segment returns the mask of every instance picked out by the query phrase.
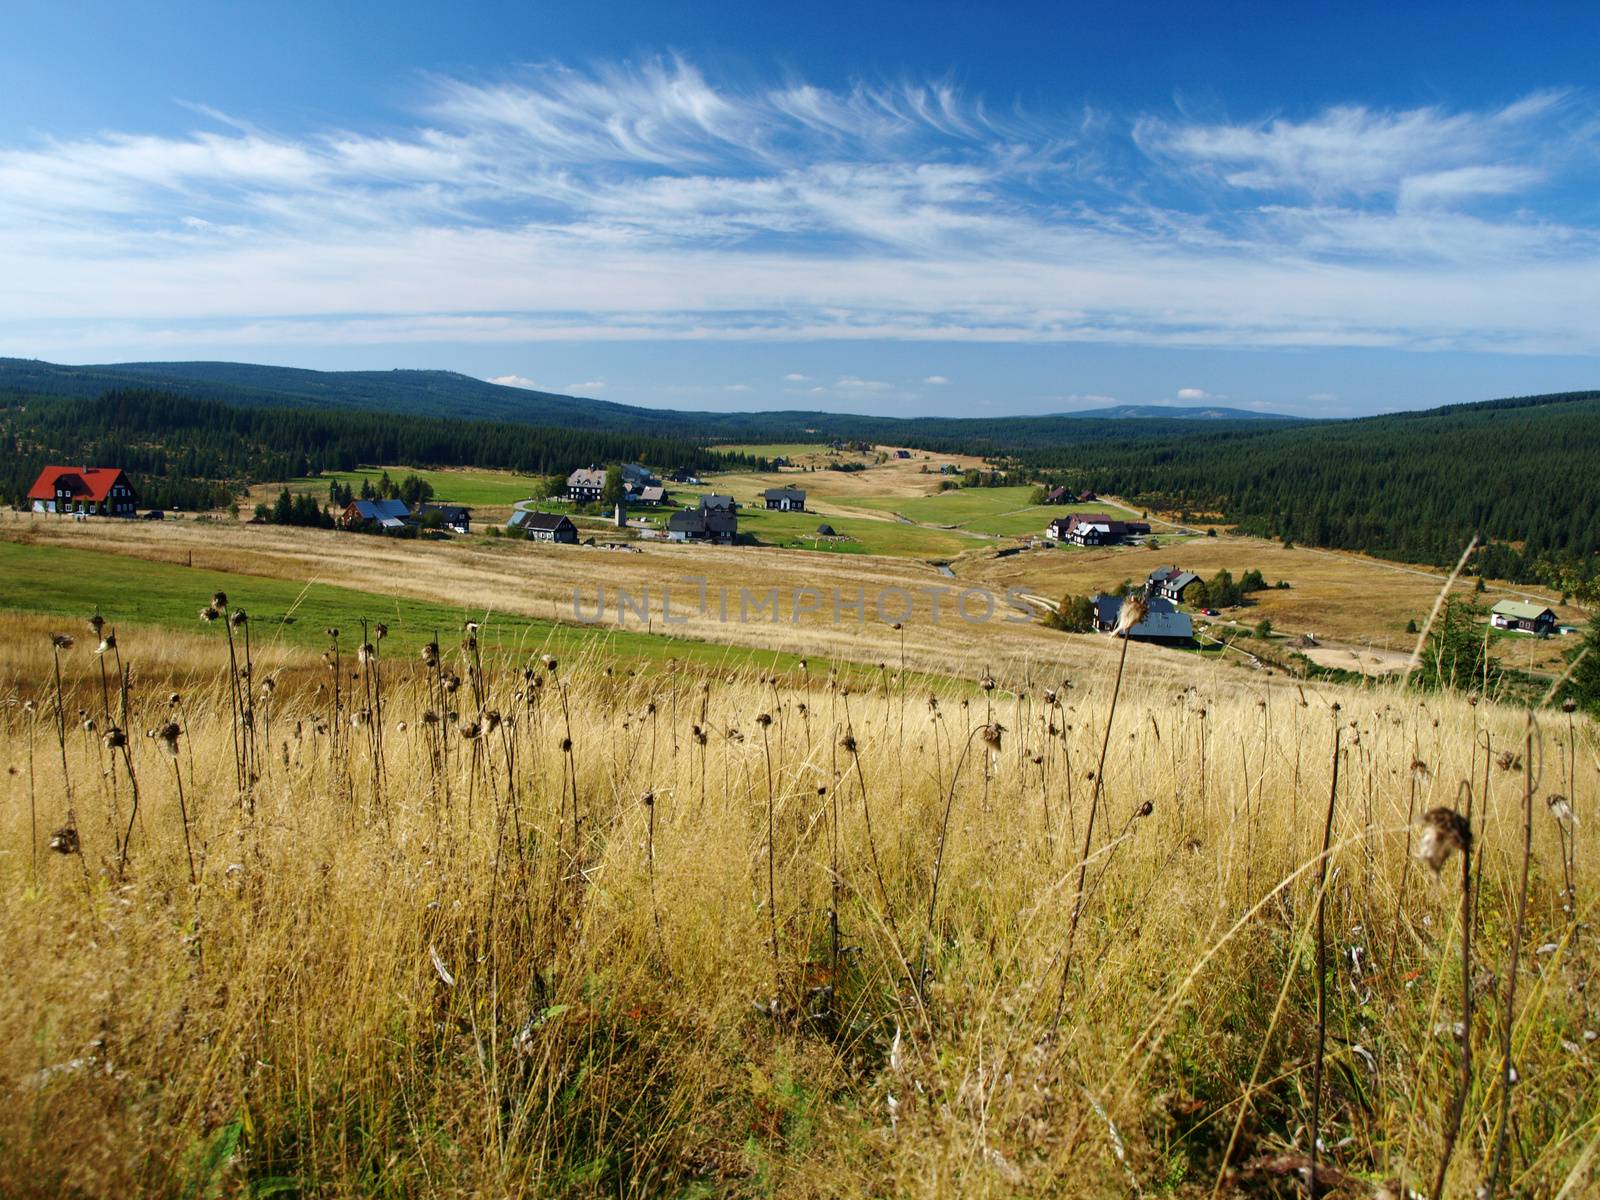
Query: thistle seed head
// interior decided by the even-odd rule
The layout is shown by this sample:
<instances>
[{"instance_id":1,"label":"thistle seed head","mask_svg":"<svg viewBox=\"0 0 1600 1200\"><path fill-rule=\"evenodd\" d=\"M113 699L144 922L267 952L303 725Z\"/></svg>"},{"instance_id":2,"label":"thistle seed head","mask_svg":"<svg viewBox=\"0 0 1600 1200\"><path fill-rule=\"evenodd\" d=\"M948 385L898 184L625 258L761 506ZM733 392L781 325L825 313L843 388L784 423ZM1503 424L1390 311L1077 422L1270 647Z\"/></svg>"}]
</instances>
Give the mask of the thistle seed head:
<instances>
[{"instance_id":1,"label":"thistle seed head","mask_svg":"<svg viewBox=\"0 0 1600 1200\"><path fill-rule=\"evenodd\" d=\"M244 609L237 609L230 615L229 620L230 625L235 628L242 628L248 621L248 617Z\"/></svg>"},{"instance_id":2,"label":"thistle seed head","mask_svg":"<svg viewBox=\"0 0 1600 1200\"><path fill-rule=\"evenodd\" d=\"M1547 805L1554 819L1565 829L1570 829L1576 820L1570 802L1566 796L1558 793L1553 793L1547 797Z\"/></svg>"},{"instance_id":3,"label":"thistle seed head","mask_svg":"<svg viewBox=\"0 0 1600 1200\"><path fill-rule=\"evenodd\" d=\"M1437 874L1453 853L1459 851L1464 854L1470 853L1472 842L1471 828L1465 817L1453 809L1441 806L1424 813L1421 832L1415 856Z\"/></svg>"},{"instance_id":4,"label":"thistle seed head","mask_svg":"<svg viewBox=\"0 0 1600 1200\"><path fill-rule=\"evenodd\" d=\"M59 828L51 834L48 844L50 849L63 855L70 855L78 853L80 848L79 834L73 825L67 825Z\"/></svg>"},{"instance_id":5,"label":"thistle seed head","mask_svg":"<svg viewBox=\"0 0 1600 1200\"><path fill-rule=\"evenodd\" d=\"M1143 596L1133 595L1124 599L1113 630L1113 636L1125 636L1131 629L1144 621L1149 616L1149 605Z\"/></svg>"},{"instance_id":6,"label":"thistle seed head","mask_svg":"<svg viewBox=\"0 0 1600 1200\"><path fill-rule=\"evenodd\" d=\"M51 642L54 649L61 650L70 650L75 644L75 639L69 635L57 633L51 634Z\"/></svg>"},{"instance_id":7,"label":"thistle seed head","mask_svg":"<svg viewBox=\"0 0 1600 1200\"><path fill-rule=\"evenodd\" d=\"M983 741L993 749L998 750L1002 748L1003 735L1005 731L1005 727L997 722L991 722L982 727L980 734Z\"/></svg>"}]
</instances>

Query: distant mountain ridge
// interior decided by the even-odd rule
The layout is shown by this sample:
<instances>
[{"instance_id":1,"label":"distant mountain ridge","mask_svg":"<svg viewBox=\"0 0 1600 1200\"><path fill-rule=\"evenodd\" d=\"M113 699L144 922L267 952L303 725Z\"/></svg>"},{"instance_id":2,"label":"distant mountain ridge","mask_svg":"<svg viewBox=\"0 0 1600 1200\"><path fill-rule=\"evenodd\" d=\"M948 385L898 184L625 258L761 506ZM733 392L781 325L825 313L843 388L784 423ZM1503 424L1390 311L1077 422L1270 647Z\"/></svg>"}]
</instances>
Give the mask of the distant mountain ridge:
<instances>
[{"instance_id":1,"label":"distant mountain ridge","mask_svg":"<svg viewBox=\"0 0 1600 1200\"><path fill-rule=\"evenodd\" d=\"M808 410L729 412L663 410L498 384L444 370L328 371L227 362L145 362L69 366L37 360L0 359L0 391L89 399L115 388L154 388L182 395L248 405L299 406L506 421L578 429L629 430L709 442L798 440L833 437L897 443L913 441L932 450L984 442L997 449L1044 440L1055 444L1098 439L1114 431L1094 428L1099 422L1138 420L1143 434L1169 423L1294 422L1300 418L1216 407L1118 406L1090 411L994 418L882 417Z\"/></svg>"}]
</instances>

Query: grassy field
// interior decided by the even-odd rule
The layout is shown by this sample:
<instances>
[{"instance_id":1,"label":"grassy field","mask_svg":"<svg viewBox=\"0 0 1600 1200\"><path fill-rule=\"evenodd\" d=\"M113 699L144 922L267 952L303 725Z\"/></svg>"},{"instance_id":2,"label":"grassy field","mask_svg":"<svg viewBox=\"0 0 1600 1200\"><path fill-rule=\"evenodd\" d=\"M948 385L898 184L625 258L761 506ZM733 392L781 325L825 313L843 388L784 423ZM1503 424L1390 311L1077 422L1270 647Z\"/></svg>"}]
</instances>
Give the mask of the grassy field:
<instances>
[{"instance_id":1,"label":"grassy field","mask_svg":"<svg viewBox=\"0 0 1600 1200\"><path fill-rule=\"evenodd\" d=\"M1103 505L1032 505L1030 501L1034 488L1025 486L988 488L963 488L907 499L896 497L866 497L852 501L859 506L897 513L915 522L1001 536L1041 535L1052 519L1078 512L1099 512L1122 516L1121 510Z\"/></svg>"},{"instance_id":2,"label":"grassy field","mask_svg":"<svg viewBox=\"0 0 1600 1200\"><path fill-rule=\"evenodd\" d=\"M0 1195L744 1197L1293 1196L1319 1142L1324 1196L1428 1195L1453 1142L1441 1192L1455 1200L1488 1185L1502 1128L1509 1134L1501 1195L1593 1196L1600 1110L1592 984L1600 855L1594 824L1546 807L1546 789L1587 819L1600 803L1596 728L1456 699L1337 689L1279 690L1196 674L1192 688L1117 682L1115 659L1047 684L1002 670L992 693L966 680L908 691L886 674L846 688L794 664L685 675L592 650L546 665L446 637L436 669L388 640L329 689L327 671L274 672L252 662L241 719L220 625L174 637L129 625L103 659L78 621L79 645L56 651L35 628L0 705L0 1035ZM1475 852L1423 866L1418 818L1434 806L1459 806ZM138 664L186 654L193 661L174 703ZM151 577L98 577L96 563L55 560L126 600ZM229 579L257 623L293 601ZM101 664L134 663L128 702L102 690ZM1471 1051L1458 1141L1451 1136L1463 1040ZM195 607L213 583L194 571L177 588ZM1514 1047L1515 1088L1504 1091L1501 1047ZM74 613L102 596L59 596ZM349 619L330 598L317 619ZM1474 932L1463 963L1461 912Z\"/></svg>"},{"instance_id":3,"label":"grassy field","mask_svg":"<svg viewBox=\"0 0 1600 1200\"><path fill-rule=\"evenodd\" d=\"M358 497L364 480L375 485L385 472L398 484L406 475L416 475L433 487L435 500L477 507L506 507L529 497L535 478L499 471L468 469L427 470L402 467L383 468L366 468L345 472L334 472L316 477L302 477L283 483L260 485L253 494L252 503L264 499L268 501L286 486L294 493L305 492L325 501L331 481L337 479L341 484L348 485Z\"/></svg>"},{"instance_id":4,"label":"grassy field","mask_svg":"<svg viewBox=\"0 0 1600 1200\"><path fill-rule=\"evenodd\" d=\"M626 660L664 661L669 658L704 664L744 664L754 660L752 650L621 629L589 628L470 605L450 606L352 588L268 578L231 571L189 567L91 551L0 541L0 570L8 584L0 593L0 611L70 617L70 627L96 610L110 614L120 623L202 632L220 646L226 639L222 629L204 627L196 615L217 589L227 593L231 603L249 612L252 635L264 652L280 646L321 649L327 646L326 628L338 628L351 646L358 644L362 620L387 623L391 649L410 654L435 637L451 642L468 619L482 622L485 649L527 655L537 653L602 653ZM789 669L798 656L779 652L754 656L773 669Z\"/></svg>"},{"instance_id":5,"label":"grassy field","mask_svg":"<svg viewBox=\"0 0 1600 1200\"><path fill-rule=\"evenodd\" d=\"M1410 652L1417 635L1407 632L1407 622L1424 623L1444 578L1439 573L1359 556L1298 547L1286 548L1271 540L1224 536L1188 540L1181 545L1038 550L1002 560L973 560L968 574L995 587L1018 586L1050 597L1112 590L1120 581L1142 582L1157 565L1175 564L1208 578L1225 568L1237 579L1247 570L1259 569L1269 583L1285 580L1291 588L1255 593L1247 607L1228 614L1251 626L1267 618L1280 633L1305 633L1351 645ZM1514 665L1549 664L1572 640L1555 638L1544 641L1523 639L1505 648L1509 654L1525 656ZM1479 598L1491 604L1505 594L1527 595L1523 590L1503 591L1499 587ZM1563 617L1579 618L1579 611L1554 604Z\"/></svg>"}]
</instances>

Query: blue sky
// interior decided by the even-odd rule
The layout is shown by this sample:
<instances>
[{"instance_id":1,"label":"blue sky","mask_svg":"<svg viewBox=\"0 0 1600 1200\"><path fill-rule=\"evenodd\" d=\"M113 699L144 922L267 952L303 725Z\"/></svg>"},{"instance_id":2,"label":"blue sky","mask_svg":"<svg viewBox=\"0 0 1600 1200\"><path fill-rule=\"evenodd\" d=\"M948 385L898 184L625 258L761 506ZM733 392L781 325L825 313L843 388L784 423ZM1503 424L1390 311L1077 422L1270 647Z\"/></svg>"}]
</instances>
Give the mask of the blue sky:
<instances>
[{"instance_id":1,"label":"blue sky","mask_svg":"<svg viewBox=\"0 0 1600 1200\"><path fill-rule=\"evenodd\" d=\"M8 13L0 59L0 353L71 362L221 357L335 369L430 366L652 406L974 414L1057 411L1112 403L1219 403L1324 416L1600 385L1600 17L1592 5L1286 5L871 4L654 4L25 4Z\"/></svg>"}]
</instances>

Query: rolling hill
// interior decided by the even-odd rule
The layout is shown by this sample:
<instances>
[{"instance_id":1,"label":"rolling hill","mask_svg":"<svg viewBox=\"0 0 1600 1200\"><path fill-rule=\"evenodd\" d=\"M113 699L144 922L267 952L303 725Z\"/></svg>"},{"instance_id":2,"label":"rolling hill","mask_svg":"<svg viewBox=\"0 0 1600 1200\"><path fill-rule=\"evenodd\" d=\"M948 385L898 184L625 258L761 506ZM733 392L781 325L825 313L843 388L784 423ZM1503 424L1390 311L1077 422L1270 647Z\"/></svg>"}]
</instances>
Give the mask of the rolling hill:
<instances>
[{"instance_id":1,"label":"rolling hill","mask_svg":"<svg viewBox=\"0 0 1600 1200\"><path fill-rule=\"evenodd\" d=\"M494 384L455 372L432 370L351 371L334 372L227 362L158 362L71 366L35 360L0 359L0 393L91 399L115 388L152 388L173 394L259 407L287 406L513 422L573 429L625 431L706 442L767 442L838 439L914 444L933 451L955 452L974 448L1005 452L1041 444L1058 445L1178 432L1201 421L1209 427L1255 427L1303 423L1296 418L1217 407L1126 406L1032 417L985 418L883 417L801 410L769 412L669 411ZM1136 431L1119 424L1138 421Z\"/></svg>"}]
</instances>

